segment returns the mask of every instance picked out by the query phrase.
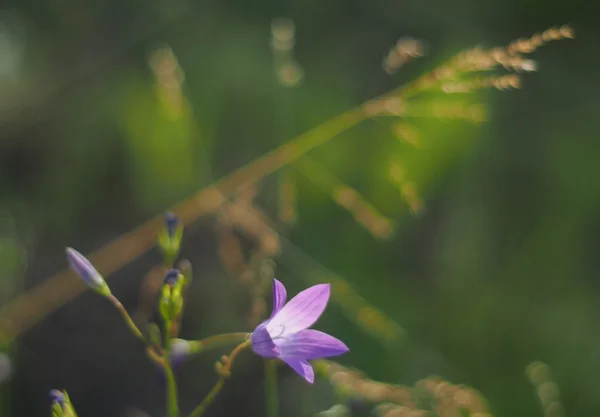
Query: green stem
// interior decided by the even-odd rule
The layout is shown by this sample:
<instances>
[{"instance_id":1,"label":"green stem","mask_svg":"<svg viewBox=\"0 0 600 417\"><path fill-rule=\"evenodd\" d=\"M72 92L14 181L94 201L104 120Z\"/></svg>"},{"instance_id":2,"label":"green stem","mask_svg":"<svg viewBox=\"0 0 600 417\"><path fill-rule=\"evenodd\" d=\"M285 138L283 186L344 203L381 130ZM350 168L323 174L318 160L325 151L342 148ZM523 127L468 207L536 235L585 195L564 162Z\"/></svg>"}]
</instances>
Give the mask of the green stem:
<instances>
[{"instance_id":1,"label":"green stem","mask_svg":"<svg viewBox=\"0 0 600 417\"><path fill-rule=\"evenodd\" d=\"M221 376L217 382L203 400L189 415L189 417L200 417L204 412L212 403L224 385L225 379L229 377L233 362L239 353L250 345L250 341L245 341L234 348L229 357L224 367L221 371Z\"/></svg>"},{"instance_id":2,"label":"green stem","mask_svg":"<svg viewBox=\"0 0 600 417\"><path fill-rule=\"evenodd\" d=\"M166 253L165 252L163 262L164 260L164 267L167 269L172 269L174 264L175 259L177 254L168 254Z\"/></svg>"},{"instance_id":3,"label":"green stem","mask_svg":"<svg viewBox=\"0 0 600 417\"><path fill-rule=\"evenodd\" d=\"M177 390L175 378L172 369L170 361L168 358L165 358L165 364L164 369L166 377L166 392L168 412L168 417L178 417L179 413L177 397Z\"/></svg>"},{"instance_id":4,"label":"green stem","mask_svg":"<svg viewBox=\"0 0 600 417\"><path fill-rule=\"evenodd\" d=\"M148 342L142 333L137 326L133 321L124 307L116 297L111 294L107 298L115 307L120 313L123 318L125 323L135 337L139 339L147 345L148 345L147 353L149 358L154 362L160 366L164 366L163 360Z\"/></svg>"},{"instance_id":5,"label":"green stem","mask_svg":"<svg viewBox=\"0 0 600 417\"><path fill-rule=\"evenodd\" d=\"M200 417L204 412L212 403L224 384L225 380L224 378L221 378L213 387L209 393L197 407L190 413L189 417Z\"/></svg>"},{"instance_id":6,"label":"green stem","mask_svg":"<svg viewBox=\"0 0 600 417\"><path fill-rule=\"evenodd\" d=\"M146 340L142 333L134 322L129 315L127 311L121 303L115 296L111 294L107 298L115 307L120 313L124 320L127 326L134 335L145 343L146 343Z\"/></svg>"},{"instance_id":7,"label":"green stem","mask_svg":"<svg viewBox=\"0 0 600 417\"><path fill-rule=\"evenodd\" d=\"M220 334L212 336L200 340L189 342L192 344L191 349L192 353L197 353L204 352L205 350L217 348L232 343L238 343L243 341L248 338L249 333L243 332L236 332L234 333L230 333Z\"/></svg>"},{"instance_id":8,"label":"green stem","mask_svg":"<svg viewBox=\"0 0 600 417\"><path fill-rule=\"evenodd\" d=\"M277 373L277 364L275 360L265 360L265 386L267 417L278 417L278 411L279 407L278 398Z\"/></svg>"},{"instance_id":9,"label":"green stem","mask_svg":"<svg viewBox=\"0 0 600 417\"><path fill-rule=\"evenodd\" d=\"M172 321L165 321L164 348L165 352L164 357L164 369L166 380L166 398L168 414L168 417L178 417L179 415L177 388L175 379L171 364L171 360L169 356L170 345L171 339L169 331L172 325Z\"/></svg>"}]
</instances>

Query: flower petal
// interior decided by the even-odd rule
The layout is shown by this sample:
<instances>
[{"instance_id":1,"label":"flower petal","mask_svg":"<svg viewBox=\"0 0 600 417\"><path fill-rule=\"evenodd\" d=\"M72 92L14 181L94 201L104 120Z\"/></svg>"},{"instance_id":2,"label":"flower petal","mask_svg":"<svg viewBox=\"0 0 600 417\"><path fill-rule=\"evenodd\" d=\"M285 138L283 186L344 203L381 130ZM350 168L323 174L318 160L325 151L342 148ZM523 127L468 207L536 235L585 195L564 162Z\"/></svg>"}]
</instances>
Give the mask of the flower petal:
<instances>
[{"instance_id":1,"label":"flower petal","mask_svg":"<svg viewBox=\"0 0 600 417\"><path fill-rule=\"evenodd\" d=\"M265 323L260 324L250 336L251 340L251 346L254 352L259 355L268 358L274 358L279 356L280 350L275 344L271 338L266 328L266 321Z\"/></svg>"},{"instance_id":2,"label":"flower petal","mask_svg":"<svg viewBox=\"0 0 600 417\"><path fill-rule=\"evenodd\" d=\"M278 280L274 278L273 289L273 310L271 314L270 319L274 317L274 315L278 313L285 304L287 298L287 294L285 286Z\"/></svg>"},{"instance_id":3,"label":"flower petal","mask_svg":"<svg viewBox=\"0 0 600 417\"><path fill-rule=\"evenodd\" d=\"M307 289L299 293L293 298L277 313L272 318L267 325L267 329L271 335L276 335L280 337L286 337L300 330L304 330L316 322L326 307L330 294L330 284L318 284Z\"/></svg>"},{"instance_id":4,"label":"flower petal","mask_svg":"<svg viewBox=\"0 0 600 417\"><path fill-rule=\"evenodd\" d=\"M343 342L332 336L320 331L311 329L307 329L298 332L285 340L277 340L277 345L281 351L281 356L300 358L309 360L340 355L350 350Z\"/></svg>"},{"instance_id":5,"label":"flower petal","mask_svg":"<svg viewBox=\"0 0 600 417\"><path fill-rule=\"evenodd\" d=\"M281 357L280 359L286 363L297 373L301 376L308 382L312 384L314 381L314 371L311 365L307 360L290 357Z\"/></svg>"}]
</instances>

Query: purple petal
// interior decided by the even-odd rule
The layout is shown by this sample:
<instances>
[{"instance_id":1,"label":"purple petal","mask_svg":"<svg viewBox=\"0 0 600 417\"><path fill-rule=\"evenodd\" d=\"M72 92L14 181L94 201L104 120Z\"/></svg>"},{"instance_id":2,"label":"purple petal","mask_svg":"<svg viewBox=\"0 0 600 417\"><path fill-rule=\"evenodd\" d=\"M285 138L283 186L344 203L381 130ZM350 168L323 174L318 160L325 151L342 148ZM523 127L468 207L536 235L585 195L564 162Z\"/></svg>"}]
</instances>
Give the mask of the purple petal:
<instances>
[{"instance_id":1,"label":"purple petal","mask_svg":"<svg viewBox=\"0 0 600 417\"><path fill-rule=\"evenodd\" d=\"M314 381L314 371L311 365L307 360L290 357L281 357L280 359L286 363L297 373L301 376L308 382L312 384Z\"/></svg>"},{"instance_id":2,"label":"purple petal","mask_svg":"<svg viewBox=\"0 0 600 417\"><path fill-rule=\"evenodd\" d=\"M307 328L316 322L326 307L330 294L330 284L319 284L302 291L293 298L271 319L267 325L267 329L271 335L276 335L280 337L285 337L299 331Z\"/></svg>"},{"instance_id":3,"label":"purple petal","mask_svg":"<svg viewBox=\"0 0 600 417\"><path fill-rule=\"evenodd\" d=\"M274 315L278 313L284 305L286 301L287 297L287 293L284 285L278 280L274 278L273 289L273 310L270 319L274 317Z\"/></svg>"},{"instance_id":4,"label":"purple petal","mask_svg":"<svg viewBox=\"0 0 600 417\"><path fill-rule=\"evenodd\" d=\"M301 358L310 360L339 355L346 353L349 349L345 344L336 338L330 335L320 331L311 329L306 329L299 332L284 340L277 340L277 345L281 350L281 356Z\"/></svg>"},{"instance_id":5,"label":"purple petal","mask_svg":"<svg viewBox=\"0 0 600 417\"><path fill-rule=\"evenodd\" d=\"M279 356L280 352L279 348L275 344L271 338L268 331L266 329L266 321L257 327L251 336L251 345L254 352L259 355L268 358L274 358Z\"/></svg>"}]
</instances>

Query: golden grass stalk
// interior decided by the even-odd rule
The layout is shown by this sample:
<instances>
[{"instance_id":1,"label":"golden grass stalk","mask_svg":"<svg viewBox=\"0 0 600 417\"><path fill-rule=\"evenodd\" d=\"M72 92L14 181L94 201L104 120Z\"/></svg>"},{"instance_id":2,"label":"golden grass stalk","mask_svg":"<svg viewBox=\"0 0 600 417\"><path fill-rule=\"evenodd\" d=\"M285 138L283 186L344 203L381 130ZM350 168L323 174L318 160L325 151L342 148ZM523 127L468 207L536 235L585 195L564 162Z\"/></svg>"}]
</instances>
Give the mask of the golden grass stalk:
<instances>
[{"instance_id":1,"label":"golden grass stalk","mask_svg":"<svg viewBox=\"0 0 600 417\"><path fill-rule=\"evenodd\" d=\"M310 151L326 143L365 120L377 115L371 108L388 108L379 104L393 98L401 105L409 98L425 91L439 89L443 82L458 81L457 77L480 71L487 71L503 65L502 50L512 57L531 53L540 46L552 40L573 38L573 30L567 26L550 29L525 40L515 41L503 49L492 49L475 52L471 50L458 55L430 72L403 86L344 113L295 138L219 180L173 207L172 211L180 218L184 226L188 226L202 216L217 211L229 197L257 183L279 169L296 161ZM18 297L0 310L0 343L6 343L37 323L50 313L86 289L82 282L75 277L73 272L65 268L41 284ZM162 224L162 214L157 216L86 256L106 278L154 246L157 233ZM504 86L505 82L496 81L485 85L491 86ZM530 64L524 66L521 61L521 70L526 70ZM512 62L508 69L518 69ZM514 83L506 83L510 88Z\"/></svg>"}]
</instances>

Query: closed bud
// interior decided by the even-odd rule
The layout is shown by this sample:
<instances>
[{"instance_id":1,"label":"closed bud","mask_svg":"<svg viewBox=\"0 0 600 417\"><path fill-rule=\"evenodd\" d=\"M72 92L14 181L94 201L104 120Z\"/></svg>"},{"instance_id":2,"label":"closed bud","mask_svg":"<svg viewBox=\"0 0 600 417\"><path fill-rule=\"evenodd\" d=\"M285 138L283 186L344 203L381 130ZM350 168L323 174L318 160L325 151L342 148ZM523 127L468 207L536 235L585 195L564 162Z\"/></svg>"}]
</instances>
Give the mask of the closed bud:
<instances>
[{"instance_id":1,"label":"closed bud","mask_svg":"<svg viewBox=\"0 0 600 417\"><path fill-rule=\"evenodd\" d=\"M190 261L186 259L184 259L179 262L179 269L184 278L184 286L187 287L191 283L193 278L193 274L192 265Z\"/></svg>"},{"instance_id":2,"label":"closed bud","mask_svg":"<svg viewBox=\"0 0 600 417\"><path fill-rule=\"evenodd\" d=\"M109 296L111 293L110 289L101 275L87 259L79 252L67 246L66 251L67 259L71 267L88 286L101 295L105 296Z\"/></svg>"},{"instance_id":3,"label":"closed bud","mask_svg":"<svg viewBox=\"0 0 600 417\"><path fill-rule=\"evenodd\" d=\"M54 389L50 391L49 396L52 402L51 407L51 412L52 417L76 417L75 411L66 391L62 391Z\"/></svg>"},{"instance_id":4,"label":"closed bud","mask_svg":"<svg viewBox=\"0 0 600 417\"><path fill-rule=\"evenodd\" d=\"M201 351L202 349L202 343L198 341L190 341L178 338L174 338L170 340L169 351L169 359L173 367L176 367L180 365L189 357Z\"/></svg>"},{"instance_id":5,"label":"closed bud","mask_svg":"<svg viewBox=\"0 0 600 417\"><path fill-rule=\"evenodd\" d=\"M170 269L167 273L164 280L164 285L167 285L172 287L178 284L181 279L183 279L183 277L179 270L175 269Z\"/></svg>"},{"instance_id":6,"label":"closed bud","mask_svg":"<svg viewBox=\"0 0 600 417\"><path fill-rule=\"evenodd\" d=\"M172 238L176 235L176 232L179 225L179 221L177 217L174 213L170 212L168 212L165 216L165 228L169 237Z\"/></svg>"},{"instance_id":7,"label":"closed bud","mask_svg":"<svg viewBox=\"0 0 600 417\"><path fill-rule=\"evenodd\" d=\"M183 362L185 358L186 358L190 351L190 343L186 340L176 338L171 340L169 348L169 359L172 365L176 366Z\"/></svg>"},{"instance_id":8,"label":"closed bud","mask_svg":"<svg viewBox=\"0 0 600 417\"><path fill-rule=\"evenodd\" d=\"M183 231L181 223L174 213L170 212L165 215L163 227L159 233L158 240L158 245L163 253L166 263L172 264L179 252Z\"/></svg>"},{"instance_id":9,"label":"closed bud","mask_svg":"<svg viewBox=\"0 0 600 417\"><path fill-rule=\"evenodd\" d=\"M159 310L163 320L167 323L173 322L181 313L183 306L182 288L184 280L182 275L178 270L172 269L166 275L162 289L159 304Z\"/></svg>"}]
</instances>

